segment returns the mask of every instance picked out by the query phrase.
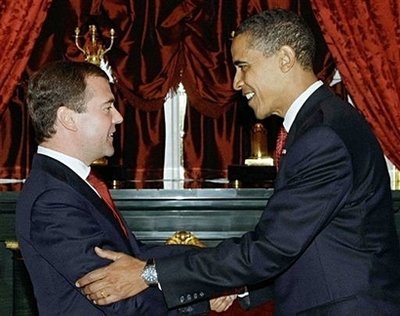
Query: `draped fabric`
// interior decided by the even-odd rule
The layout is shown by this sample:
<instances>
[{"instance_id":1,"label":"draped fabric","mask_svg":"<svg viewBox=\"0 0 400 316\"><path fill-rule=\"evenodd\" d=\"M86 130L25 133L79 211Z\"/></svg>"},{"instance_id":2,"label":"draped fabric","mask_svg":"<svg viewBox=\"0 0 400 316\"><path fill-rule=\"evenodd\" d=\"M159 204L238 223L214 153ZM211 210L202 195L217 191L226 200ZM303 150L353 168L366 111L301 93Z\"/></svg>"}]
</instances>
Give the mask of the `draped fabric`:
<instances>
[{"instance_id":1,"label":"draped fabric","mask_svg":"<svg viewBox=\"0 0 400 316\"><path fill-rule=\"evenodd\" d=\"M46 18L48 10L52 1L48 0L29 1L23 0L2 0L0 7L0 44L1 48L0 59L0 172L0 178L24 178L28 170L27 160L30 160L32 156L29 144L30 134L31 134L26 111L23 104L23 74L36 41L40 33L43 24Z\"/></svg>"},{"instance_id":2,"label":"draped fabric","mask_svg":"<svg viewBox=\"0 0 400 316\"><path fill-rule=\"evenodd\" d=\"M325 40L334 58L345 85L355 105L365 117L372 127L380 142L386 155L396 167L400 169L400 66L400 3L396 0L367 1L343 0L322 1L312 0L313 9L321 27Z\"/></svg>"},{"instance_id":3,"label":"draped fabric","mask_svg":"<svg viewBox=\"0 0 400 316\"><path fill-rule=\"evenodd\" d=\"M0 56L0 63L1 67L0 76L0 116L4 112L13 93L16 85L19 81L24 70L28 62L32 49L39 34L43 23L47 15L48 9L52 1L50 0L39 0L32 3L24 0L2 0L0 7L0 40L2 53Z\"/></svg>"},{"instance_id":4,"label":"draped fabric","mask_svg":"<svg viewBox=\"0 0 400 316\"><path fill-rule=\"evenodd\" d=\"M53 1L41 30L39 23L22 37L24 47L37 38L35 45L31 50L28 64L11 86L12 94L1 115L0 146L2 154L0 158L0 178L23 178L27 175L35 146L24 100L27 80L30 74L49 61L60 59L83 60L83 56L76 46L74 40L75 28L79 25L82 37L78 39L82 46L90 24L95 24L99 32L98 39L107 47L110 41L110 27L115 29L116 37L112 49L106 54L106 58L113 71L116 81L113 87L116 97L116 105L124 117L115 139L116 154L109 160L109 165L125 167L124 177L137 180L155 180L163 178L165 135L165 125L162 105L168 92L182 82L187 92L189 103L185 122L184 141L184 165L187 178L197 180L226 177L228 164L243 163L250 150L248 130L255 119L246 102L232 87L234 72L230 54L231 32L246 18L265 9L280 7L295 11L304 17L311 25L316 34L319 53L316 63L316 70L320 77L329 81L335 68L312 12L310 3L299 0L274 1L256 0L224 1L190 0L151 0L147 1L91 0L69 0L65 1ZM273 148L275 136L273 118L262 121L268 128ZM44 0L41 7L35 2L27 8L24 3L18 7L30 13L39 7L45 12ZM13 50L7 43L8 39L3 37L0 43L5 48L4 56L12 56ZM11 9L18 12L14 1L9 0ZM34 30L41 35L31 36ZM4 69L0 69L0 76L4 76ZM14 24L9 23L9 28L14 30Z\"/></svg>"},{"instance_id":5,"label":"draped fabric","mask_svg":"<svg viewBox=\"0 0 400 316\"><path fill-rule=\"evenodd\" d=\"M218 1L214 8L216 18L212 27L203 34L214 33L223 35L224 42L215 35L203 38L203 42L208 44L204 47L221 47L220 51L214 50L200 60L209 67L208 71L199 61L192 64L196 66L186 67L184 72L191 72L191 78L208 78L212 81L204 81L207 85L202 85L200 80L196 79L198 93L206 92L200 99L190 91L191 82L183 81L188 94L190 104L187 112L185 124L184 148L185 178L199 180L206 179L227 178L227 165L232 164L242 164L250 154L250 128L256 121L254 114L247 105L247 101L232 90L234 69L230 54L230 33L246 18L256 13L267 9L280 8L292 10L304 17L311 27L316 38L318 55L315 61L315 70L319 78L329 83L332 79L336 67L325 44L317 22L314 17L309 1L256 0L248 1L242 1ZM223 113L218 116L211 115L210 110L204 112L203 107L205 106L213 111L221 111L225 98L221 95L217 107L211 103L202 100L209 100L204 96L211 93L204 89L212 90L216 87L220 87L226 81L226 88L219 91L230 92L234 101L227 102ZM281 122L277 117L271 117L260 122L266 127L268 134L268 150L271 156L275 146L278 127ZM209 66L213 60L220 60L219 65L224 65L223 77L214 77L214 67ZM202 57L201 52L197 52L196 48L201 46L192 45L191 51L192 60L197 56ZM334 90L340 94L344 92L339 83ZM186 187L195 187L199 185L195 182L187 182ZM216 81L212 86L208 83ZM204 58L208 58L207 63Z\"/></svg>"}]
</instances>

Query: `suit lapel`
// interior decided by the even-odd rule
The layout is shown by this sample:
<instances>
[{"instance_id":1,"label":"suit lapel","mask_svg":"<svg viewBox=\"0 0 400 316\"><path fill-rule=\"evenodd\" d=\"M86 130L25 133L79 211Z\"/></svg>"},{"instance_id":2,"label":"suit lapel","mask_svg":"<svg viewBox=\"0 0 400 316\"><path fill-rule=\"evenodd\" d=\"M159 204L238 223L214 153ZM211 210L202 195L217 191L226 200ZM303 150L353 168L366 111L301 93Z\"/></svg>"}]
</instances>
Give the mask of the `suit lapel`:
<instances>
[{"instance_id":1,"label":"suit lapel","mask_svg":"<svg viewBox=\"0 0 400 316\"><path fill-rule=\"evenodd\" d=\"M301 136L308 127L313 125L318 115L318 109L320 104L322 100L332 95L329 89L323 85L316 90L307 100L301 108L296 117L291 127L287 138L286 143L285 149L290 148L291 144L300 136Z\"/></svg>"},{"instance_id":2,"label":"suit lapel","mask_svg":"<svg viewBox=\"0 0 400 316\"><path fill-rule=\"evenodd\" d=\"M120 233L121 237L130 247L137 248L135 239L129 236L130 243L127 242L127 238L122 232L110 210L107 205L85 181L81 179L78 175L65 165L54 159L45 155L35 154L33 160L32 169L40 169L61 181L65 183L73 188L91 202L101 215L107 218L114 226L116 230Z\"/></svg>"},{"instance_id":3,"label":"suit lapel","mask_svg":"<svg viewBox=\"0 0 400 316\"><path fill-rule=\"evenodd\" d=\"M50 157L43 155L35 155L33 162L33 168L37 168L42 170L52 175L52 176L74 188L78 192L89 200L94 204L97 209L101 210L102 214L109 218L109 212L106 212L106 205L102 200L90 187L85 181L81 179L78 175L65 165L58 161Z\"/></svg>"}]
</instances>

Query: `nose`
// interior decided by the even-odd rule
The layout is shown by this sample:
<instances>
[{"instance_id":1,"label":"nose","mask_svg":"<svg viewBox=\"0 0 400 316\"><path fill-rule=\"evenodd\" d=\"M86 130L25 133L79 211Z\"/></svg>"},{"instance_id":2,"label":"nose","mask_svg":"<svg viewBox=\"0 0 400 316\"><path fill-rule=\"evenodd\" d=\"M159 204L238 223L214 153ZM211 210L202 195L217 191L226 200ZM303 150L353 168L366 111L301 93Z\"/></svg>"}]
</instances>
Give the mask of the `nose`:
<instances>
[{"instance_id":1,"label":"nose","mask_svg":"<svg viewBox=\"0 0 400 316\"><path fill-rule=\"evenodd\" d=\"M114 107L112 121L115 124L121 124L123 122L123 118L119 111L115 108Z\"/></svg>"},{"instance_id":2,"label":"nose","mask_svg":"<svg viewBox=\"0 0 400 316\"><path fill-rule=\"evenodd\" d=\"M237 69L236 71L233 82L233 89L239 91L237 90L241 90L243 85L243 81L240 73Z\"/></svg>"}]
</instances>

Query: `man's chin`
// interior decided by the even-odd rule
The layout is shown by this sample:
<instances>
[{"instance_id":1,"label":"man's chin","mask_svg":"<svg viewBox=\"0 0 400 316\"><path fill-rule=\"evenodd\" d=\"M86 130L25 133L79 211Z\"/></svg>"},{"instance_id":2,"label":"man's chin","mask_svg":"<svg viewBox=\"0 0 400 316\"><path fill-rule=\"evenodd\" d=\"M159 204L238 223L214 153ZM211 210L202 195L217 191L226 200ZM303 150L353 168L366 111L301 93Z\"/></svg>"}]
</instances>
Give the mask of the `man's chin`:
<instances>
[{"instance_id":1,"label":"man's chin","mask_svg":"<svg viewBox=\"0 0 400 316\"><path fill-rule=\"evenodd\" d=\"M104 156L106 157L110 157L114 155L115 150L112 144L111 147L110 145L106 151L105 150Z\"/></svg>"},{"instance_id":2,"label":"man's chin","mask_svg":"<svg viewBox=\"0 0 400 316\"><path fill-rule=\"evenodd\" d=\"M259 108L252 106L249 102L248 104L249 106L253 111L257 119L258 119L259 114L258 109Z\"/></svg>"},{"instance_id":3,"label":"man's chin","mask_svg":"<svg viewBox=\"0 0 400 316\"><path fill-rule=\"evenodd\" d=\"M263 113L255 112L255 116L258 120L262 120L268 117L269 116L271 115L268 113Z\"/></svg>"},{"instance_id":4,"label":"man's chin","mask_svg":"<svg viewBox=\"0 0 400 316\"><path fill-rule=\"evenodd\" d=\"M252 108L254 112L255 116L258 120L262 120L267 118L274 114L269 111L265 111L267 110L264 108Z\"/></svg>"},{"instance_id":5,"label":"man's chin","mask_svg":"<svg viewBox=\"0 0 400 316\"><path fill-rule=\"evenodd\" d=\"M105 152L104 152L102 157L101 157L95 160L98 161L102 161L107 159L108 158L113 156L114 152L114 150L109 150Z\"/></svg>"},{"instance_id":6,"label":"man's chin","mask_svg":"<svg viewBox=\"0 0 400 316\"><path fill-rule=\"evenodd\" d=\"M112 157L114 154L114 150L110 152L109 152L104 155L104 157Z\"/></svg>"}]
</instances>

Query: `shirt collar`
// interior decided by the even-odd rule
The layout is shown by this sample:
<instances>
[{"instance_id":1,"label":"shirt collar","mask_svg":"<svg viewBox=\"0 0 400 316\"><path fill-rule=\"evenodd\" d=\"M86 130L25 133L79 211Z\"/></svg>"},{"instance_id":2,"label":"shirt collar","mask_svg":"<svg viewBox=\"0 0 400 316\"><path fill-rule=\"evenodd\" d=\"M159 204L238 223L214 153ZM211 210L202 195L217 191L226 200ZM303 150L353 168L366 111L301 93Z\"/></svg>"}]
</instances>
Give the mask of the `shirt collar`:
<instances>
[{"instance_id":1,"label":"shirt collar","mask_svg":"<svg viewBox=\"0 0 400 316\"><path fill-rule=\"evenodd\" d=\"M42 146L38 146L38 148L37 153L40 154L45 155L54 159L62 163L71 169L80 177L84 180L86 179L90 172L90 167L86 165L81 161L80 160L64 154L60 152Z\"/></svg>"},{"instance_id":2,"label":"shirt collar","mask_svg":"<svg viewBox=\"0 0 400 316\"><path fill-rule=\"evenodd\" d=\"M303 105L306 101L323 83L320 79L308 87L303 93L299 95L289 108L284 118L283 125L286 131L289 132L290 129L298 113Z\"/></svg>"}]
</instances>

